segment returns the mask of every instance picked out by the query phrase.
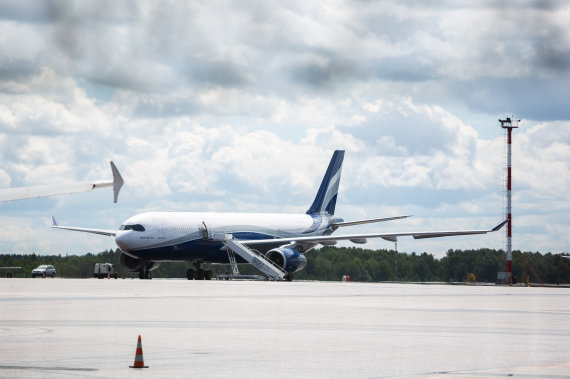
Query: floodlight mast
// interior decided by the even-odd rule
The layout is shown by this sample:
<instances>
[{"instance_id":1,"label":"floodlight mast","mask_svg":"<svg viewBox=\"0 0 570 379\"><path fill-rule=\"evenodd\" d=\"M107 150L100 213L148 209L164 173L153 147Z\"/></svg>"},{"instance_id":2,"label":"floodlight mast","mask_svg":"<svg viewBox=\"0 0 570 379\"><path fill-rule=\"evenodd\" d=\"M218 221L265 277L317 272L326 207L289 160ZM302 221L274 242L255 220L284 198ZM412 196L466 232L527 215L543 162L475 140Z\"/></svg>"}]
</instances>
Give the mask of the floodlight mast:
<instances>
[{"instance_id":1,"label":"floodlight mast","mask_svg":"<svg viewBox=\"0 0 570 379\"><path fill-rule=\"evenodd\" d=\"M507 202L506 206L507 220L507 244L506 248L507 256L507 270L509 278L509 282L511 285L513 280L512 275L512 199L511 192L512 188L511 169L512 152L511 148L512 142L512 129L517 128L520 120L512 120L509 116L504 120L499 119L502 128L507 130L507 184L506 196Z\"/></svg>"}]
</instances>

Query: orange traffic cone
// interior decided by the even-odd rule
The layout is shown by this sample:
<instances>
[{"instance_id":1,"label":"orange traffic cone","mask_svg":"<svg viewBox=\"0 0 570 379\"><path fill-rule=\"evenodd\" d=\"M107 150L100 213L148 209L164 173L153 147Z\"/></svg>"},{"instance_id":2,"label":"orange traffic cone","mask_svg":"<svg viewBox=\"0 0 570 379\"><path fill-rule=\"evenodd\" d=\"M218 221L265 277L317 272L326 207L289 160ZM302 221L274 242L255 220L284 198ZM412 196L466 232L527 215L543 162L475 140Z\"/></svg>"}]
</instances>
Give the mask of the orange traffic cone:
<instances>
[{"instance_id":1,"label":"orange traffic cone","mask_svg":"<svg viewBox=\"0 0 570 379\"><path fill-rule=\"evenodd\" d=\"M138 340L136 352L135 359L133 366L128 366L131 368L148 368L148 366L145 366L143 356L141 339L141 335L138 335Z\"/></svg>"},{"instance_id":2,"label":"orange traffic cone","mask_svg":"<svg viewBox=\"0 0 570 379\"><path fill-rule=\"evenodd\" d=\"M107 279L110 279L110 272L108 272L108 276Z\"/></svg>"}]
</instances>

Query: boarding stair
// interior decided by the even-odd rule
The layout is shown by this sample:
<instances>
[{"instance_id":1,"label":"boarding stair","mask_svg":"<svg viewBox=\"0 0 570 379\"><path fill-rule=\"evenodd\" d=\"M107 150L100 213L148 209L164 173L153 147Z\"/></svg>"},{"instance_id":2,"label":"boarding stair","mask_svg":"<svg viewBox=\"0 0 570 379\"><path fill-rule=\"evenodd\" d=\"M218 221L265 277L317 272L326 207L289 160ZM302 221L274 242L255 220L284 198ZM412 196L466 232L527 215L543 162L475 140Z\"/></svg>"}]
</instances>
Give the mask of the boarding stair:
<instances>
[{"instance_id":1,"label":"boarding stair","mask_svg":"<svg viewBox=\"0 0 570 379\"><path fill-rule=\"evenodd\" d=\"M228 251L228 256L232 265L232 272L239 274L233 253L238 255L266 275L276 280L283 279L288 273L280 267L276 265L270 260L259 253L249 248L241 243L230 234L224 234L223 241Z\"/></svg>"},{"instance_id":2,"label":"boarding stair","mask_svg":"<svg viewBox=\"0 0 570 379\"><path fill-rule=\"evenodd\" d=\"M228 258L232 269L232 273L233 277L237 277L240 276L239 270L236 261L234 251L228 248L225 250L227 250Z\"/></svg>"}]
</instances>

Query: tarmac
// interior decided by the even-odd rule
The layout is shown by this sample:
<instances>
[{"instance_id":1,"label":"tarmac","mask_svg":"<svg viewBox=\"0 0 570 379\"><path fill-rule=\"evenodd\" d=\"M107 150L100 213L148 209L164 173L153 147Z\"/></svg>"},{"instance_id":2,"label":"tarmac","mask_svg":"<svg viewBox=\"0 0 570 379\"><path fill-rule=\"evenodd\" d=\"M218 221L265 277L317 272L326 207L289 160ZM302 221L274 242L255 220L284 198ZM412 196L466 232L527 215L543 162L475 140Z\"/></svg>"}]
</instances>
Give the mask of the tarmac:
<instances>
[{"instance_id":1,"label":"tarmac","mask_svg":"<svg viewBox=\"0 0 570 379\"><path fill-rule=\"evenodd\" d=\"M128 378L141 377L188 378L482 378L570 378L570 288L429 285L386 283L217 281L110 279L0 279L0 377L85 378ZM146 369L132 369L139 334Z\"/></svg>"}]
</instances>

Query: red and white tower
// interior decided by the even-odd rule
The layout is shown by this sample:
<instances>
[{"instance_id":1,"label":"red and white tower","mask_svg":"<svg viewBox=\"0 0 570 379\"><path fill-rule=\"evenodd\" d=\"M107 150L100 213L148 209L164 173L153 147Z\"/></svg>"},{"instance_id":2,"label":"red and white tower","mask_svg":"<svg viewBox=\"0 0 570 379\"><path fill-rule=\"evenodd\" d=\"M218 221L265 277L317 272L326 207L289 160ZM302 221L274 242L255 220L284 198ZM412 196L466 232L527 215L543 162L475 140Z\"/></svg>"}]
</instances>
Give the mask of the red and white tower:
<instances>
[{"instance_id":1,"label":"red and white tower","mask_svg":"<svg viewBox=\"0 0 570 379\"><path fill-rule=\"evenodd\" d=\"M512 120L509 116L504 120L499 119L502 128L507 130L507 183L506 198L507 202L506 206L507 222L507 244L506 248L507 258L507 267L506 267L510 283L512 284L512 215L511 192L512 189L511 184L511 162L512 154L511 150L512 140L512 129L517 128L520 120Z\"/></svg>"}]
</instances>

